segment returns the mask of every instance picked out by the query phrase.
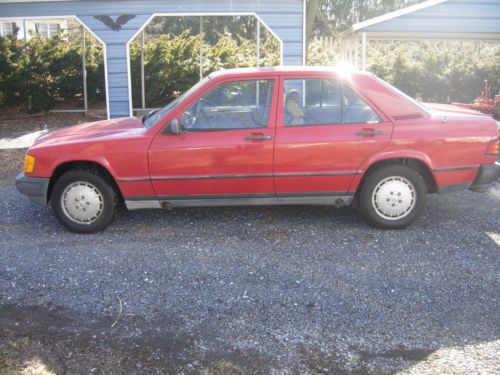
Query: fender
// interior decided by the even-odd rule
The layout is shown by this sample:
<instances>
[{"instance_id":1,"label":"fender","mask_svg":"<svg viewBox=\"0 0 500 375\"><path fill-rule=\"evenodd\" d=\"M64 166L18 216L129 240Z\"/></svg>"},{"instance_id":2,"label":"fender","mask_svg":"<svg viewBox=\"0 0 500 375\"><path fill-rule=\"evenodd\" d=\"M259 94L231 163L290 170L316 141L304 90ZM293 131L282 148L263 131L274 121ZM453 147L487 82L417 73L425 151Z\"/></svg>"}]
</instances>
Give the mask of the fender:
<instances>
[{"instance_id":1,"label":"fender","mask_svg":"<svg viewBox=\"0 0 500 375\"><path fill-rule=\"evenodd\" d=\"M412 159L420 161L426 166L435 180L435 176L433 170L433 164L430 158L425 153L415 150L408 149L398 150L385 149L372 155L365 159L358 169L358 174L353 179L349 188L349 192L355 193L362 179L368 170L374 165L379 162L392 159Z\"/></svg>"},{"instance_id":2,"label":"fender","mask_svg":"<svg viewBox=\"0 0 500 375\"><path fill-rule=\"evenodd\" d=\"M71 163L93 163L98 165L107 171L116 182L117 179L116 172L106 158L102 156L92 158L86 157L82 158L76 157L59 159L52 167L50 171L50 176L52 177L57 169L64 164Z\"/></svg>"}]
</instances>

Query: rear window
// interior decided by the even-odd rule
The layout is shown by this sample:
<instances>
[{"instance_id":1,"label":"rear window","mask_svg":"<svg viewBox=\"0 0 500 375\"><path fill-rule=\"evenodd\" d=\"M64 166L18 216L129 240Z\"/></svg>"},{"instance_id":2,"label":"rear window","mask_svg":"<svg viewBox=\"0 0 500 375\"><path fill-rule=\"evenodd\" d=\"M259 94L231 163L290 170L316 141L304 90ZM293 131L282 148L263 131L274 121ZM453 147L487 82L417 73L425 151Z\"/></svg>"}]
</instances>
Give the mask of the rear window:
<instances>
[{"instance_id":1,"label":"rear window","mask_svg":"<svg viewBox=\"0 0 500 375\"><path fill-rule=\"evenodd\" d=\"M414 105L428 114L430 114L430 109L426 106L423 103L419 102L405 93L394 86L385 81L380 78L375 76L376 80L378 81L391 90L395 92L409 102Z\"/></svg>"}]
</instances>

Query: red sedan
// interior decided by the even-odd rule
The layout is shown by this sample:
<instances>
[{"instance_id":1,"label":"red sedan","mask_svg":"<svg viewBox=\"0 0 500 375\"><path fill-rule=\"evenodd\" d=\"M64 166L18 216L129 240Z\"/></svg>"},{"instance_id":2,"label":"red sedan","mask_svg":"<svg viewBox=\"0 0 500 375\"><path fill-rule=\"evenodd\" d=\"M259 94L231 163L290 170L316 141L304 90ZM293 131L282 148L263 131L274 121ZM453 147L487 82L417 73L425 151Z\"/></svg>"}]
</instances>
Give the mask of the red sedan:
<instances>
[{"instance_id":1,"label":"red sedan","mask_svg":"<svg viewBox=\"0 0 500 375\"><path fill-rule=\"evenodd\" d=\"M142 118L126 118L83 124L55 131L39 138L27 152L24 170L15 181L19 191L38 203L46 204L50 201L57 218L71 231L88 233L103 229L112 219L116 205L123 201L128 209L242 205L322 205L345 206L357 202L369 224L383 228L403 228L413 222L423 210L427 193L441 193L482 186L496 181L500 175L500 164L496 162L499 144L497 124L489 117L465 113L432 111L370 73L342 74L331 69L279 67L222 71L211 75L165 107Z\"/></svg>"}]
</instances>

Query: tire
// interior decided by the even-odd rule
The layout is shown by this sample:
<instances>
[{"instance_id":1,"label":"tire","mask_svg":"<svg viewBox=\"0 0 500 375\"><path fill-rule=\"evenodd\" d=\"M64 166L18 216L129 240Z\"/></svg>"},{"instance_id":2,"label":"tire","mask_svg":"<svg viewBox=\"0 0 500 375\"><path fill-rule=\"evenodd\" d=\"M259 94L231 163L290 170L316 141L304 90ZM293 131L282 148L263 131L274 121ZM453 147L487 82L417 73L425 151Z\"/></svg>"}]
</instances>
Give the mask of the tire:
<instances>
[{"instance_id":1,"label":"tire","mask_svg":"<svg viewBox=\"0 0 500 375\"><path fill-rule=\"evenodd\" d=\"M368 224L377 228L388 229L401 229L405 228L414 222L420 215L425 205L427 197L427 188L423 177L416 171L408 167L401 165L393 165L378 169L368 176L361 187L359 203L364 217Z\"/></svg>"},{"instance_id":2,"label":"tire","mask_svg":"<svg viewBox=\"0 0 500 375\"><path fill-rule=\"evenodd\" d=\"M94 233L103 229L112 221L116 202L116 193L112 186L102 177L98 174L92 171L82 170L75 170L64 173L56 182L53 188L51 198L51 205L58 220L69 230L76 233Z\"/></svg>"},{"instance_id":3,"label":"tire","mask_svg":"<svg viewBox=\"0 0 500 375\"><path fill-rule=\"evenodd\" d=\"M493 118L498 121L500 121L500 103L497 103L494 108L493 111Z\"/></svg>"}]
</instances>

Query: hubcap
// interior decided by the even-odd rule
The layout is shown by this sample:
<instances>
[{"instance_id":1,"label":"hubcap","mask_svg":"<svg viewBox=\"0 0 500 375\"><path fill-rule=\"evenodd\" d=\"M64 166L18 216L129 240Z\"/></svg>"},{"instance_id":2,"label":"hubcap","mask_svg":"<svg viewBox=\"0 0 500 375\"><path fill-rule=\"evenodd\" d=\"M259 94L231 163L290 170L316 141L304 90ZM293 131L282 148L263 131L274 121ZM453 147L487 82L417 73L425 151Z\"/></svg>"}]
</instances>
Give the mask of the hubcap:
<instances>
[{"instance_id":1,"label":"hubcap","mask_svg":"<svg viewBox=\"0 0 500 375\"><path fill-rule=\"evenodd\" d=\"M103 197L100 191L93 185L87 182L79 181L66 186L61 198L61 205L67 217L78 224L90 224L96 221L103 211Z\"/></svg>"},{"instance_id":2,"label":"hubcap","mask_svg":"<svg viewBox=\"0 0 500 375\"><path fill-rule=\"evenodd\" d=\"M376 187L373 192L372 199L372 203L376 213L383 218L387 220L398 220L403 218L410 214L410 213L415 206L417 198L415 189L412 183L407 178L396 176L392 176L381 181Z\"/></svg>"}]
</instances>

